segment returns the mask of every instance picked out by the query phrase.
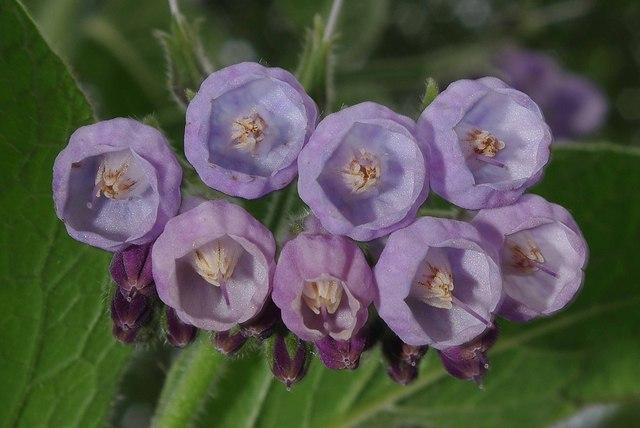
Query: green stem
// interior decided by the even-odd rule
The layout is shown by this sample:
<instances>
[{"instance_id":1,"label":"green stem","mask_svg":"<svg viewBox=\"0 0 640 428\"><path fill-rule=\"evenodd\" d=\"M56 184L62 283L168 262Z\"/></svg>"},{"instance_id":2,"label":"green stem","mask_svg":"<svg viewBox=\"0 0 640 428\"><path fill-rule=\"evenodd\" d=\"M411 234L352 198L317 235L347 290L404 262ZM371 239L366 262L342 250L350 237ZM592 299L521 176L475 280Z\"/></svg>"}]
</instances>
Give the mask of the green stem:
<instances>
[{"instance_id":1,"label":"green stem","mask_svg":"<svg viewBox=\"0 0 640 428\"><path fill-rule=\"evenodd\" d=\"M167 376L152 423L153 428L171 428L187 426L197 413L207 394L220 365L224 362L223 357L213 350L206 334L201 334L197 341L186 349L182 350L172 365Z\"/></svg>"}]
</instances>

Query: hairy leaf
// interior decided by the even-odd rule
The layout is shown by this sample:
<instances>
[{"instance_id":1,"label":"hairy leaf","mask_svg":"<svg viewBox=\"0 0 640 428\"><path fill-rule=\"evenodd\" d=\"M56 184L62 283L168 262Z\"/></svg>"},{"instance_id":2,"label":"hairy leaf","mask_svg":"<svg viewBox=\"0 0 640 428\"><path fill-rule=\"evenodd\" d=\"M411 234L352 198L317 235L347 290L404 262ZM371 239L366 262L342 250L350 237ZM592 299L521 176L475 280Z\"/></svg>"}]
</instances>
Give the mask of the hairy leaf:
<instances>
[{"instance_id":1,"label":"hairy leaf","mask_svg":"<svg viewBox=\"0 0 640 428\"><path fill-rule=\"evenodd\" d=\"M75 128L92 121L92 110L62 62L48 47L22 6L14 0L0 0L0 170L0 204L3 214L0 223L0 353L0 403L0 426L52 426L79 427L102 426L115 389L116 383L129 351L115 343L111 336L103 291L109 282L106 270L109 258L107 254L80 244L68 237L61 222L55 217L51 194L51 179L53 160Z\"/></svg>"}]
</instances>

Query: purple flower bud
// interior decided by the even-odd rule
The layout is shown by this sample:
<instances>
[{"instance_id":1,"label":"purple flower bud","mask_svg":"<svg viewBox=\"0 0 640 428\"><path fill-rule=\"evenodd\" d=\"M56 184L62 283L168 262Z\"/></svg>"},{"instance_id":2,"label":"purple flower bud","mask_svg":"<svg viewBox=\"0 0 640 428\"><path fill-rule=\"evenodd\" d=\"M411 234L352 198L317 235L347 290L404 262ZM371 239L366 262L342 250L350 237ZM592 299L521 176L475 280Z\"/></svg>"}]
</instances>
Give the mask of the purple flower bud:
<instances>
[{"instance_id":1,"label":"purple flower bud","mask_svg":"<svg viewBox=\"0 0 640 428\"><path fill-rule=\"evenodd\" d=\"M449 348L439 351L440 357L446 370L454 377L465 380L472 380L481 385L484 376L489 367L489 362L486 353L496 342L498 335L498 330L495 326L488 329L479 337L463 345Z\"/></svg>"},{"instance_id":2,"label":"purple flower bud","mask_svg":"<svg viewBox=\"0 0 640 428\"><path fill-rule=\"evenodd\" d=\"M252 337L263 340L271 336L276 325L280 320L280 311L270 298L269 298L260 312L255 317L244 323L240 324L241 332L245 337Z\"/></svg>"},{"instance_id":3,"label":"purple flower bud","mask_svg":"<svg viewBox=\"0 0 640 428\"><path fill-rule=\"evenodd\" d=\"M391 334L383 340L383 348L385 356L390 360L398 360L411 366L417 366L420 361L427 351L429 346L418 346L410 345L402 341L399 337L394 334Z\"/></svg>"},{"instance_id":4,"label":"purple flower bud","mask_svg":"<svg viewBox=\"0 0 640 428\"><path fill-rule=\"evenodd\" d=\"M416 379L418 375L418 371L416 367L407 364L401 361L393 361L388 364L387 368L387 372L390 378L395 382L401 385L405 386L411 383Z\"/></svg>"},{"instance_id":5,"label":"purple flower bud","mask_svg":"<svg viewBox=\"0 0 640 428\"><path fill-rule=\"evenodd\" d=\"M581 287L588 256L588 248L579 228L567 210L536 195L529 194L522 197L516 204L502 208L481 210L473 220L473 224L499 249L503 278L503 298L498 314L512 321L525 321L541 316L548 316L562 309L570 303Z\"/></svg>"},{"instance_id":6,"label":"purple flower bud","mask_svg":"<svg viewBox=\"0 0 640 428\"><path fill-rule=\"evenodd\" d=\"M195 338L198 330L192 325L182 322L178 317L174 309L168 307L166 308L167 320L167 340L172 346L181 348L191 343Z\"/></svg>"},{"instance_id":7,"label":"purple flower bud","mask_svg":"<svg viewBox=\"0 0 640 428\"><path fill-rule=\"evenodd\" d=\"M296 340L297 345L292 357L287 348L284 336L277 334L274 341L272 371L273 375L284 384L289 389L303 378L306 373L307 363L307 351L306 346L302 340Z\"/></svg>"},{"instance_id":8,"label":"purple flower bud","mask_svg":"<svg viewBox=\"0 0 640 428\"><path fill-rule=\"evenodd\" d=\"M120 292L126 296L131 297L139 293L149 297L155 295L155 289L153 282L151 256L151 244L136 246L130 246L123 250L117 251L114 255L110 267L110 271L112 278L119 288Z\"/></svg>"},{"instance_id":9,"label":"purple flower bud","mask_svg":"<svg viewBox=\"0 0 640 428\"><path fill-rule=\"evenodd\" d=\"M418 139L429 145L429 163L433 190L447 200L463 208L472 209L501 206L512 203L542 177L544 167L548 161L552 135L537 105L525 94L509 87L497 78L486 77L478 80L462 80L454 82L427 107L418 121L417 130Z\"/></svg>"},{"instance_id":10,"label":"purple flower bud","mask_svg":"<svg viewBox=\"0 0 640 428\"><path fill-rule=\"evenodd\" d=\"M275 243L271 232L242 208L223 200L217 200L202 203L170 220L166 225L164 232L157 239L152 249L153 273L158 294L163 303L175 309L180 320L205 330L225 331L252 318L260 311L270 292L270 284L274 269Z\"/></svg>"},{"instance_id":11,"label":"purple flower bud","mask_svg":"<svg viewBox=\"0 0 640 428\"><path fill-rule=\"evenodd\" d=\"M132 344L135 340L139 331L139 327L133 328L124 328L115 322L112 327L112 333L115 338L119 341L125 344Z\"/></svg>"},{"instance_id":12,"label":"purple flower bud","mask_svg":"<svg viewBox=\"0 0 640 428\"><path fill-rule=\"evenodd\" d=\"M404 343L416 346L429 345L437 349L443 349L465 343L478 335L491 325L492 315L499 301L501 293L501 279L494 249L482 247L480 234L472 225L459 221L427 217L422 217L408 227L392 233L374 269L379 292L375 302L380 316Z\"/></svg>"},{"instance_id":13,"label":"purple flower bud","mask_svg":"<svg viewBox=\"0 0 640 428\"><path fill-rule=\"evenodd\" d=\"M365 349L368 339L367 334L368 332L366 328L363 328L351 338L347 340L334 340L331 336L327 336L314 344L320 358L327 368L338 370L343 369L353 370L358 368L361 354Z\"/></svg>"},{"instance_id":14,"label":"purple flower bud","mask_svg":"<svg viewBox=\"0 0 640 428\"><path fill-rule=\"evenodd\" d=\"M411 119L397 114L385 107L371 102L365 102L329 115L321 122L300 154L298 161L299 177L298 188L300 196L309 206L325 228L332 233L351 237L356 240L367 241L387 234L410 223L414 219L419 206L426 200L429 190L425 156L414 135L415 125Z\"/></svg>"},{"instance_id":15,"label":"purple flower bud","mask_svg":"<svg viewBox=\"0 0 640 428\"><path fill-rule=\"evenodd\" d=\"M496 59L496 64L505 76L506 80L515 88L528 94L541 108L556 138L573 138L583 136L594 132L602 126L606 117L607 109L607 101L601 90L592 82L580 76L562 70L553 58L537 52L515 49L509 49L500 53Z\"/></svg>"},{"instance_id":16,"label":"purple flower bud","mask_svg":"<svg viewBox=\"0 0 640 428\"><path fill-rule=\"evenodd\" d=\"M56 158L53 170L53 194L57 216L64 222L69 234L75 239L109 251L118 251L130 245L139 245L151 242L159 235L168 219L174 216L180 204L180 187L182 171L164 136L156 129L130 119L118 118L82 127L74 132L68 144Z\"/></svg>"},{"instance_id":17,"label":"purple flower bud","mask_svg":"<svg viewBox=\"0 0 640 428\"><path fill-rule=\"evenodd\" d=\"M150 318L152 308L147 297L141 294L136 295L129 299L117 290L111 303L111 315L113 322L113 334L120 340L125 343L132 343L140 327L144 325Z\"/></svg>"},{"instance_id":18,"label":"purple flower bud","mask_svg":"<svg viewBox=\"0 0 640 428\"><path fill-rule=\"evenodd\" d=\"M268 68L256 63L239 63L215 72L205 80L187 109L185 135L185 155L197 171L200 177L208 186L231 195L252 199L286 186L295 176L297 171L296 158L314 129L317 119L317 107L292 74L280 68Z\"/></svg>"},{"instance_id":19,"label":"purple flower bud","mask_svg":"<svg viewBox=\"0 0 640 428\"><path fill-rule=\"evenodd\" d=\"M232 333L229 331L222 331L214 333L212 340L213 346L221 353L227 356L233 355L240 350L240 349L245 343L248 338L239 332Z\"/></svg>"},{"instance_id":20,"label":"purple flower bud","mask_svg":"<svg viewBox=\"0 0 640 428\"><path fill-rule=\"evenodd\" d=\"M274 286L272 296L274 303L280 308L283 322L296 335L306 341L314 342L329 336L337 340L350 340L367 321L368 307L372 301L375 289L371 270L358 246L346 238L337 236L303 233L286 243L281 252L274 278Z\"/></svg>"}]
</instances>

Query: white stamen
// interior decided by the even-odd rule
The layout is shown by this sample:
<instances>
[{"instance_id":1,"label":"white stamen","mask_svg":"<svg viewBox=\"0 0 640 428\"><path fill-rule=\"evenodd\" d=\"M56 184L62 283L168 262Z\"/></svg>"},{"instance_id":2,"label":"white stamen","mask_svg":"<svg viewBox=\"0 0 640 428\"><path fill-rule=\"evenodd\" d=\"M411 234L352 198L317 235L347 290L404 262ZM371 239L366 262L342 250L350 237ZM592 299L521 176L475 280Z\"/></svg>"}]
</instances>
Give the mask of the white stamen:
<instances>
[{"instance_id":1,"label":"white stamen","mask_svg":"<svg viewBox=\"0 0 640 428\"><path fill-rule=\"evenodd\" d=\"M446 270L433 266L429 264L423 280L418 281L417 285L417 289L419 297L424 303L437 308L450 309L453 307L452 302L453 299L452 292L454 288L452 274Z\"/></svg>"},{"instance_id":2,"label":"white stamen","mask_svg":"<svg viewBox=\"0 0 640 428\"><path fill-rule=\"evenodd\" d=\"M251 115L236 119L233 124L231 138L234 144L237 149L251 153L254 153L258 144L259 143L264 140L264 134L266 127L266 123L262 117L256 113L252 113Z\"/></svg>"},{"instance_id":3,"label":"white stamen","mask_svg":"<svg viewBox=\"0 0 640 428\"><path fill-rule=\"evenodd\" d=\"M343 290L343 285L342 281L329 275L323 275L310 281L305 281L302 292L302 298L309 308L316 314L320 314L323 307L330 314L335 313L341 301Z\"/></svg>"},{"instance_id":4,"label":"white stamen","mask_svg":"<svg viewBox=\"0 0 640 428\"><path fill-rule=\"evenodd\" d=\"M376 156L361 148L359 153L354 155L352 159L344 168L341 172L345 182L354 193L362 193L374 186L379 182L381 175L381 171L380 164Z\"/></svg>"},{"instance_id":5,"label":"white stamen","mask_svg":"<svg viewBox=\"0 0 640 428\"><path fill-rule=\"evenodd\" d=\"M135 191L138 184L143 178L136 167L132 167L133 157L129 150L124 152L112 152L104 155L98 169L95 180L95 197L98 198L102 195L108 198L116 200L130 198Z\"/></svg>"},{"instance_id":6,"label":"white stamen","mask_svg":"<svg viewBox=\"0 0 640 428\"><path fill-rule=\"evenodd\" d=\"M227 236L215 240L195 250L193 253L191 262L197 273L204 279L211 284L218 287L223 283L231 278L240 257L243 248L235 241Z\"/></svg>"},{"instance_id":7,"label":"white stamen","mask_svg":"<svg viewBox=\"0 0 640 428\"><path fill-rule=\"evenodd\" d=\"M499 151L505 147L505 143L492 134L487 131L475 128L474 127L467 135L466 141L471 144L473 150L476 154L491 158L495 157Z\"/></svg>"}]
</instances>

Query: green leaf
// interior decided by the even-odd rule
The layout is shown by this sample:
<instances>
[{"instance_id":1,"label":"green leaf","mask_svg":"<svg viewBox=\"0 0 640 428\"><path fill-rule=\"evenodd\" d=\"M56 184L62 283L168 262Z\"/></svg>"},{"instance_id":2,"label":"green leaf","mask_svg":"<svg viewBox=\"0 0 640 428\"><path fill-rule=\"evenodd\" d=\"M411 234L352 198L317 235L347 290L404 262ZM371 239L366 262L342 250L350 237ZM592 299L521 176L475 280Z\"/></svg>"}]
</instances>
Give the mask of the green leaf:
<instances>
[{"instance_id":1,"label":"green leaf","mask_svg":"<svg viewBox=\"0 0 640 428\"><path fill-rule=\"evenodd\" d=\"M303 427L388 427L392 426L485 427L507 426L541 427L568 416L589 403L624 402L638 397L637 366L640 356L640 344L636 332L640 317L637 307L640 297L637 279L640 275L640 264L635 261L640 225L640 205L637 201L637 189L640 185L640 152L609 145L583 145L556 149L543 183L534 191L567 207L581 226L590 245L591 257L583 291L568 309L554 317L522 325L501 322L503 335L491 353L492 369L487 376L484 390L479 390L474 384L453 379L444 372L435 353L431 350L422 364L420 378L408 387L397 386L387 378L377 350L366 356L356 372L337 372L324 369L318 360L313 361L308 376L289 393L280 383L271 380L267 363L258 354L235 361L221 374L216 387L217 394L210 398L205 410L198 419L198 426L249 426L278 427L284 422Z\"/></svg>"},{"instance_id":2,"label":"green leaf","mask_svg":"<svg viewBox=\"0 0 640 428\"><path fill-rule=\"evenodd\" d=\"M86 427L103 425L119 376L129 351L113 341L103 292L109 283L107 273L109 255L80 244L68 237L61 222L55 217L51 194L51 172L54 159L74 129L93 120L92 110L60 59L51 52L22 6L14 0L0 0L0 150L0 204L3 214L0 224L0 352L0 377L2 384L0 391L0 427L24 427L48 426Z\"/></svg>"}]
</instances>

